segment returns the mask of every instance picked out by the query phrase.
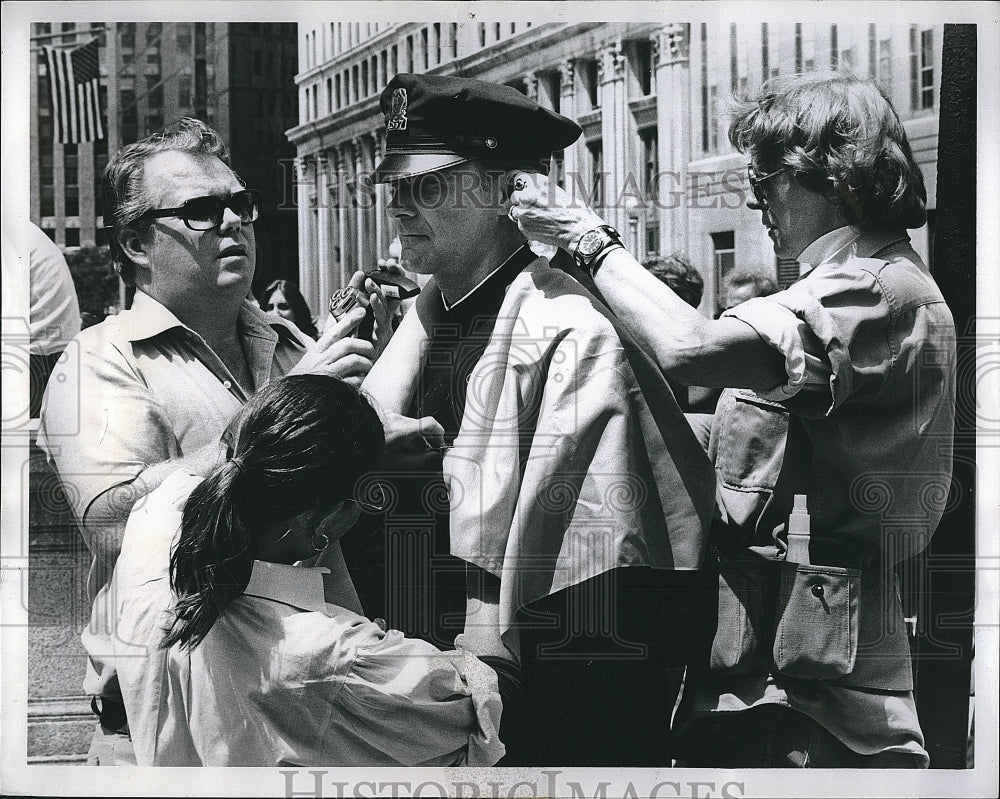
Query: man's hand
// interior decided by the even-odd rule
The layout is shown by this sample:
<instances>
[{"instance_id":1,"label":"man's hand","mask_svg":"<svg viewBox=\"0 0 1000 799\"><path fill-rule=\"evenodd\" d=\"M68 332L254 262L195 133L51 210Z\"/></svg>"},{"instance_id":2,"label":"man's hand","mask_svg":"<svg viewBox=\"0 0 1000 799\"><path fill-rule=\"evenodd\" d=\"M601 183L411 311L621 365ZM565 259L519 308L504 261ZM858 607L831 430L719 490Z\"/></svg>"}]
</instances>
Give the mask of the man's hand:
<instances>
[{"instance_id":1,"label":"man's hand","mask_svg":"<svg viewBox=\"0 0 1000 799\"><path fill-rule=\"evenodd\" d=\"M436 465L442 457L444 446L444 432L442 426L432 417L412 418L390 411L382 410L380 415L384 426L386 443L383 456L383 467L395 471L424 471Z\"/></svg>"},{"instance_id":2,"label":"man's hand","mask_svg":"<svg viewBox=\"0 0 1000 799\"><path fill-rule=\"evenodd\" d=\"M393 310L389 300L385 296L380 286L376 283L364 272L358 270L351 278L348 284L365 295L366 305L371 307L374 318L374 328L372 344L374 348L372 361L378 358L384 350L392 336L393 330L392 320Z\"/></svg>"},{"instance_id":3,"label":"man's hand","mask_svg":"<svg viewBox=\"0 0 1000 799\"><path fill-rule=\"evenodd\" d=\"M545 175L521 172L513 178L515 189L510 196L509 216L528 239L563 248L572 254L582 234L607 223L580 199L570 195L555 183L550 183Z\"/></svg>"},{"instance_id":4,"label":"man's hand","mask_svg":"<svg viewBox=\"0 0 1000 799\"><path fill-rule=\"evenodd\" d=\"M372 343L352 336L365 317L366 309L360 306L353 309L336 321L330 319L318 341L289 372L289 374L302 374L307 373L328 374L342 378L346 382L355 387L359 386L370 369L375 358L375 348Z\"/></svg>"}]
</instances>

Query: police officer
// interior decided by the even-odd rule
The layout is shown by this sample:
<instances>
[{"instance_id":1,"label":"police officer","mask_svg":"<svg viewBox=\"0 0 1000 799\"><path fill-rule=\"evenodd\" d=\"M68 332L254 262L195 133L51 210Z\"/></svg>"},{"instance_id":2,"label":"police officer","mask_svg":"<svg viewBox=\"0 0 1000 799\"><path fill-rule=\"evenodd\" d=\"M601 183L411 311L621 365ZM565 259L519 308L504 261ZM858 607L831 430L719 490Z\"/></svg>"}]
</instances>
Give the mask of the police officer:
<instances>
[{"instance_id":1,"label":"police officer","mask_svg":"<svg viewBox=\"0 0 1000 799\"><path fill-rule=\"evenodd\" d=\"M506 764L617 765L668 766L666 738L679 678L676 666L685 659L687 609L680 606L704 557L704 530L713 505L711 468L659 372L622 338L604 303L534 252L506 212L514 174L547 173L551 155L577 139L581 128L510 88L462 78L399 74L380 96L386 123L386 155L374 172L376 181L389 184L389 209L398 226L403 268L432 277L363 386L388 409L437 418L445 431L442 470L433 474L396 476L396 505L387 518L390 553L401 553L388 563L389 624L444 646L456 641L485 656L498 672L506 706L501 736L508 748ZM509 701L521 679L525 691L519 704ZM601 248L620 248L617 237L607 236Z\"/></svg>"}]
</instances>

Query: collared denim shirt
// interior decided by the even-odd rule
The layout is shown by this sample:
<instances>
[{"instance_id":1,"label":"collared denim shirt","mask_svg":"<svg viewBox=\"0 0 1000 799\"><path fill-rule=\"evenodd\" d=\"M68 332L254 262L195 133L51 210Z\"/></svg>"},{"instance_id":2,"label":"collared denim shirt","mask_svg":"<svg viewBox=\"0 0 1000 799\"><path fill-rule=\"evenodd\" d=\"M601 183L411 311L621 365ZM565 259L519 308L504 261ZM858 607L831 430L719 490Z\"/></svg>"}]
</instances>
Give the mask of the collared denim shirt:
<instances>
[{"instance_id":1,"label":"collared denim shirt","mask_svg":"<svg viewBox=\"0 0 1000 799\"><path fill-rule=\"evenodd\" d=\"M745 639L733 651L712 653L722 672L761 667L766 658L765 644L772 644L771 669L794 676L837 680L840 685L907 691L912 687L907 643L893 565L924 550L942 515L950 492L955 380L955 333L952 317L938 288L902 232L863 232L784 291L748 302L726 313L745 322L785 357L788 383L759 395L747 390L727 390L721 398L711 434L710 451L718 475L720 516L716 539L725 561L742 557L760 563L784 558L785 530L794 494L806 494L811 518L810 566L796 569L786 563L779 578L761 576L758 587L742 585L744 596L777 595L775 614L728 629ZM830 658L822 650L829 645L843 650ZM755 604L737 599L729 610Z\"/></svg>"}]
</instances>

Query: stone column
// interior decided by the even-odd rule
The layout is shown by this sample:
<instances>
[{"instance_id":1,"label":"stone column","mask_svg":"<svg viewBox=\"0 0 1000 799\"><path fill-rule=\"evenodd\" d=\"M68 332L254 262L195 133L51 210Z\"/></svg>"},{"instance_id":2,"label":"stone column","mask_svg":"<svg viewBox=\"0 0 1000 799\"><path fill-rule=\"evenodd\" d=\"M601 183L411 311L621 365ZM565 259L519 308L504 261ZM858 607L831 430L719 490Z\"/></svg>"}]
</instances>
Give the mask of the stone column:
<instances>
[{"instance_id":1,"label":"stone column","mask_svg":"<svg viewBox=\"0 0 1000 799\"><path fill-rule=\"evenodd\" d=\"M622 41L618 39L609 43L600 53L600 78L602 89L602 132L603 162L605 175L604 186L604 204L603 215L610 224L624 233L627 223L627 215L624 203L619 201L627 170L626 147L628 135L627 94L625 79L625 57L622 47Z\"/></svg>"},{"instance_id":2,"label":"stone column","mask_svg":"<svg viewBox=\"0 0 1000 799\"><path fill-rule=\"evenodd\" d=\"M379 184L374 184L374 227L375 231L374 258L384 257L388 250L389 236L388 231L391 226L387 224L384 188ZM383 149L384 134L379 130L371 134L373 153L372 170L379 160Z\"/></svg>"},{"instance_id":3,"label":"stone column","mask_svg":"<svg viewBox=\"0 0 1000 799\"><path fill-rule=\"evenodd\" d=\"M343 145L339 145L334 150L338 183L337 188L337 205L336 209L338 236L339 260L334 252L337 287L344 285L347 280L347 270L345 266L347 257L348 235L347 201L348 197L346 186L347 161Z\"/></svg>"},{"instance_id":4,"label":"stone column","mask_svg":"<svg viewBox=\"0 0 1000 799\"><path fill-rule=\"evenodd\" d=\"M524 75L525 86L526 92L526 96L533 101L538 102L539 91L538 90L538 75L534 72L529 72Z\"/></svg>"},{"instance_id":5,"label":"stone column","mask_svg":"<svg viewBox=\"0 0 1000 799\"><path fill-rule=\"evenodd\" d=\"M317 256L314 270L315 291L318 298L316 304L310 304L310 309L321 308L322 298L328 296L330 291L332 240L330 198L329 190L332 182L330 158L330 153L324 150L318 153L317 160L316 179L317 215L316 246Z\"/></svg>"},{"instance_id":6,"label":"stone column","mask_svg":"<svg viewBox=\"0 0 1000 799\"><path fill-rule=\"evenodd\" d=\"M297 190L298 215L299 271L299 281L300 291L312 308L318 302L318 288L316 284L317 265L316 260L316 232L313 225L315 196L316 166L313 156L300 156L297 160L296 168L298 173Z\"/></svg>"},{"instance_id":7,"label":"stone column","mask_svg":"<svg viewBox=\"0 0 1000 799\"><path fill-rule=\"evenodd\" d=\"M353 268L360 269L366 264L367 251L365 229L365 210L363 206L363 201L357 201L355 211L356 232L355 245L356 249ZM359 137L352 140L354 151L354 182L358 181L364 169L363 151L364 143L364 137ZM354 195L356 200L358 199L358 189L356 182Z\"/></svg>"},{"instance_id":8,"label":"stone column","mask_svg":"<svg viewBox=\"0 0 1000 799\"><path fill-rule=\"evenodd\" d=\"M691 123L689 45L690 24L684 23L672 23L660 29L653 38L657 101L658 156L660 177L657 183L661 245L661 253L676 251L687 253L689 244L688 206L686 196L689 164L691 160L690 135L689 127Z\"/></svg>"}]
</instances>

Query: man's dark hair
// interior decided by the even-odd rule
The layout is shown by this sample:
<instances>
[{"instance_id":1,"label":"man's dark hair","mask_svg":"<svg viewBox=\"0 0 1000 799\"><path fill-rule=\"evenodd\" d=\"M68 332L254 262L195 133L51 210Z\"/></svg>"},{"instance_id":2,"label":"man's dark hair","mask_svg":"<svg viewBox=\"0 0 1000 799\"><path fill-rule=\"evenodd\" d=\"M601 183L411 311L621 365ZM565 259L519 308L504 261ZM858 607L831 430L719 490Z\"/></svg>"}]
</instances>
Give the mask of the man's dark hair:
<instances>
[{"instance_id":1,"label":"man's dark hair","mask_svg":"<svg viewBox=\"0 0 1000 799\"><path fill-rule=\"evenodd\" d=\"M656 257L645 260L642 265L652 274L674 291L677 295L691 306L696 307L700 304L704 289L704 281L700 274L684 256L675 253L664 257Z\"/></svg>"}]
</instances>

